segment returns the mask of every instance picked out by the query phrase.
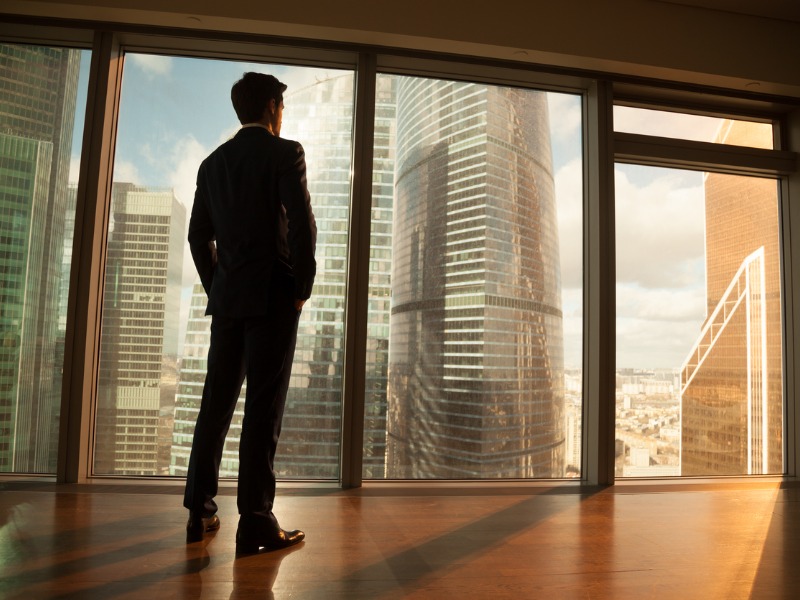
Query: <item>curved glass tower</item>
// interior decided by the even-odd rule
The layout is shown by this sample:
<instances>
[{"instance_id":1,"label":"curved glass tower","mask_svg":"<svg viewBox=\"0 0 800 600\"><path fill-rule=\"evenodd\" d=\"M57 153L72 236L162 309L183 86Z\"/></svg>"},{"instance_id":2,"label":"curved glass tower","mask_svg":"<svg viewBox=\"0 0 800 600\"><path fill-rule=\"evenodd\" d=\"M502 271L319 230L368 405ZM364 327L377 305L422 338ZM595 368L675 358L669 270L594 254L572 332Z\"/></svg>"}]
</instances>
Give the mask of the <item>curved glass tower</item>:
<instances>
[{"instance_id":1,"label":"curved glass tower","mask_svg":"<svg viewBox=\"0 0 800 600\"><path fill-rule=\"evenodd\" d=\"M397 90L397 148L393 240L392 298L388 369L387 478L516 478L564 476L564 428L563 347L559 247L547 104L544 92L428 79L399 78Z\"/></svg>"}]
</instances>

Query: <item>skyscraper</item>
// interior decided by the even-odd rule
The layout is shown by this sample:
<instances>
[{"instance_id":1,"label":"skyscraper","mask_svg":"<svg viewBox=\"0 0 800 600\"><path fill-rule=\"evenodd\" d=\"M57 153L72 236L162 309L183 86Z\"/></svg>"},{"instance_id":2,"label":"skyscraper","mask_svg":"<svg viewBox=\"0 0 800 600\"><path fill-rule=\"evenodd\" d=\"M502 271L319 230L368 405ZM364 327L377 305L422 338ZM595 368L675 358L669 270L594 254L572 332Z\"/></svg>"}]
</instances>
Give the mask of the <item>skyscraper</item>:
<instances>
[{"instance_id":1,"label":"skyscraper","mask_svg":"<svg viewBox=\"0 0 800 600\"><path fill-rule=\"evenodd\" d=\"M63 336L58 335L59 283L61 272L68 178L81 51L46 47L2 44L0 50L0 119L2 123L0 134L0 232L0 415L0 471L38 472L47 473L55 471L61 392L61 364L57 361L62 354Z\"/></svg>"},{"instance_id":2,"label":"skyscraper","mask_svg":"<svg viewBox=\"0 0 800 600\"><path fill-rule=\"evenodd\" d=\"M389 332L390 323L391 291L392 239L394 206L394 173L396 152L396 132L397 118L396 111L397 77L379 74L376 81L376 93L373 154L370 243L367 339L365 374L364 439L362 476L366 479L383 479L386 475L386 432Z\"/></svg>"},{"instance_id":3,"label":"skyscraper","mask_svg":"<svg viewBox=\"0 0 800 600\"><path fill-rule=\"evenodd\" d=\"M171 416L175 395L178 334L177 321L167 316L179 314L186 212L171 190L153 190L126 183L115 183L113 187L104 290L98 392L95 463L95 472L101 474L157 475L167 473L168 449L159 455L159 439L171 436L172 424L163 422L163 416Z\"/></svg>"},{"instance_id":4,"label":"skyscraper","mask_svg":"<svg viewBox=\"0 0 800 600\"><path fill-rule=\"evenodd\" d=\"M397 148L393 240L392 298L388 377L387 476L393 478L452 478L562 477L564 470L564 429L563 346L558 235L546 95L542 92L427 79L399 78L397 93Z\"/></svg>"},{"instance_id":5,"label":"skyscraper","mask_svg":"<svg viewBox=\"0 0 800 600\"><path fill-rule=\"evenodd\" d=\"M681 454L682 475L727 475L781 473L783 469L782 434L783 424L780 257L777 183L773 180L714 173L708 173L705 180L707 316L697 342L682 367L681 381L682 441ZM724 121L718 137L718 142L771 148L771 139L761 140L761 136L771 136L769 128L741 121Z\"/></svg>"},{"instance_id":6,"label":"skyscraper","mask_svg":"<svg viewBox=\"0 0 800 600\"><path fill-rule=\"evenodd\" d=\"M193 285L183 351L179 362L177 391L175 401L174 425L172 437L169 474L184 477L188 475L188 467L194 430L201 403L202 394L207 368L207 358L210 341L210 316L205 316L207 297L204 289L198 277ZM220 467L220 477L236 477L238 473L238 439L241 428L244 392L243 388L230 429L230 434L223 451L223 457Z\"/></svg>"}]
</instances>

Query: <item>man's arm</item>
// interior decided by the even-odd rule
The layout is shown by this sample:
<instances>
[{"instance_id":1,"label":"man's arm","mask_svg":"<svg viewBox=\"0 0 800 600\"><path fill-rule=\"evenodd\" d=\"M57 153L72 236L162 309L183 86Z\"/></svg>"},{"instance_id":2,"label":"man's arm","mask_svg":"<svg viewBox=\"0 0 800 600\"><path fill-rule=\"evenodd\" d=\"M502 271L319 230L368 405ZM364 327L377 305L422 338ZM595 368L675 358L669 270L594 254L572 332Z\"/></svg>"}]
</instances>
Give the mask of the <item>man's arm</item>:
<instances>
[{"instance_id":1,"label":"man's arm","mask_svg":"<svg viewBox=\"0 0 800 600\"><path fill-rule=\"evenodd\" d=\"M188 241L195 266L207 295L210 293L216 259L216 250L214 242L215 234L201 180L200 173L198 179L189 225Z\"/></svg>"},{"instance_id":2,"label":"man's arm","mask_svg":"<svg viewBox=\"0 0 800 600\"><path fill-rule=\"evenodd\" d=\"M295 283L295 296L298 301L304 301L310 297L316 270L316 263L314 258L317 232L316 224L307 187L305 156L301 145L297 144L288 169L281 174L279 185L280 198L286 211L288 222L288 242ZM299 310L302 305L297 302L295 307Z\"/></svg>"}]
</instances>

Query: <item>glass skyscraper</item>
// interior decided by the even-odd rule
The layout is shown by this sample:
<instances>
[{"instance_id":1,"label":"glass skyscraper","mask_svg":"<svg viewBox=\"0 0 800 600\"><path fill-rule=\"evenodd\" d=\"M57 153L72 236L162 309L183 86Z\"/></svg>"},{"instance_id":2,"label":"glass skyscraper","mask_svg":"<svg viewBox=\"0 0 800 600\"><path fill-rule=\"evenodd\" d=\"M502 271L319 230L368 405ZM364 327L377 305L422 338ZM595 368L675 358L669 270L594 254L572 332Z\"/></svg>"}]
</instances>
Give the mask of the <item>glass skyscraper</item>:
<instances>
[{"instance_id":1,"label":"glass skyscraper","mask_svg":"<svg viewBox=\"0 0 800 600\"><path fill-rule=\"evenodd\" d=\"M388 373L387 478L446 478L450 479L560 477L564 474L565 442L563 350L559 249L547 103L545 92L428 79L399 78L397 92L397 147L394 212L392 290Z\"/></svg>"},{"instance_id":2,"label":"glass skyscraper","mask_svg":"<svg viewBox=\"0 0 800 600\"><path fill-rule=\"evenodd\" d=\"M707 317L696 343L681 371L681 475L700 475L777 474L783 472L782 432L783 428L781 310L778 197L776 181L768 179L708 173L705 182L706 221L705 225L706 257ZM742 121L725 121L718 137L720 142L771 148L770 129Z\"/></svg>"},{"instance_id":3,"label":"glass skyscraper","mask_svg":"<svg viewBox=\"0 0 800 600\"><path fill-rule=\"evenodd\" d=\"M0 387L0 471L55 473L61 394L61 374L64 338L59 333L59 295L61 286L63 242L67 204L67 190L81 51L57 48L0 44L0 116L0 215Z\"/></svg>"},{"instance_id":4,"label":"glass skyscraper","mask_svg":"<svg viewBox=\"0 0 800 600\"><path fill-rule=\"evenodd\" d=\"M376 95L374 129L368 303L368 332L366 345L364 441L362 475L365 479L383 479L386 475L386 455L388 356L390 329L392 251L397 117L396 111L397 77L380 74L376 80Z\"/></svg>"},{"instance_id":5,"label":"glass skyscraper","mask_svg":"<svg viewBox=\"0 0 800 600\"><path fill-rule=\"evenodd\" d=\"M104 290L98 392L95 463L95 474L167 475L169 460L167 441L171 436L177 373L178 328L176 320L168 317L179 313L183 250L185 246L186 209L179 203L172 190L148 189L128 183L115 183L113 187Z\"/></svg>"}]
</instances>

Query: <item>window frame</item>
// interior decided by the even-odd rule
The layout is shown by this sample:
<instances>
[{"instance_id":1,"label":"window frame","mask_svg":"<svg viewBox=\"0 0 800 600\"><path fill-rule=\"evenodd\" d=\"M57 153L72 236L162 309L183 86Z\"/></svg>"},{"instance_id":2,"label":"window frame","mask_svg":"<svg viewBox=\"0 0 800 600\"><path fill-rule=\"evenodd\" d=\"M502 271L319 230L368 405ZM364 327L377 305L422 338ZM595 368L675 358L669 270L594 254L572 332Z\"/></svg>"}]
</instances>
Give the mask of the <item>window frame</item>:
<instances>
[{"instance_id":1,"label":"window frame","mask_svg":"<svg viewBox=\"0 0 800 600\"><path fill-rule=\"evenodd\" d=\"M669 102L659 99L643 100L639 94L633 99L624 93L613 101L617 105L766 123L772 124L774 146L771 150L630 133L614 132L614 163L690 170L769 178L775 180L778 194L778 220L781 292L783 400L783 429L784 477L796 477L800 459L797 438L798 427L795 384L797 358L793 350L791 324L796 323L793 284L792 254L796 254L796 242L790 235L792 210L789 181L797 176L798 160L797 153L785 149L789 138L784 119L753 102L731 102L722 100L718 106L675 100L674 92ZM687 475L670 479L681 480L693 479ZM707 476L702 479L723 479L723 476ZM749 479L759 476L740 476Z\"/></svg>"},{"instance_id":2,"label":"window frame","mask_svg":"<svg viewBox=\"0 0 800 600\"><path fill-rule=\"evenodd\" d=\"M211 58L277 62L313 66L345 66L356 69L356 85L345 324L340 487L360 487L364 420L364 370L366 339L375 81L378 72L443 77L582 94L583 98L584 148L583 459L581 485L610 485L614 483L615 357L614 179L613 167L615 160L682 161L707 169L733 169L739 172L755 161L765 176L771 173L780 181L780 214L783 302L786 479L796 477L800 461L798 393L800 354L793 349L800 336L800 275L795 276L792 265L800 265L800 179L796 151L800 146L800 101L700 87L538 65L392 51L360 45L294 40L265 36L117 25L92 27L57 20L12 18L0 22L0 39L7 42L64 45L92 50L92 57L79 183L69 300L57 482L92 482L94 419L107 223L111 194L111 177L124 52L129 51ZM613 133L613 103L700 111L704 114L754 116L776 123L776 150L757 152L710 148L680 141ZM548 486L562 485L557 481L547 481ZM474 485L498 485L496 481Z\"/></svg>"}]
</instances>

